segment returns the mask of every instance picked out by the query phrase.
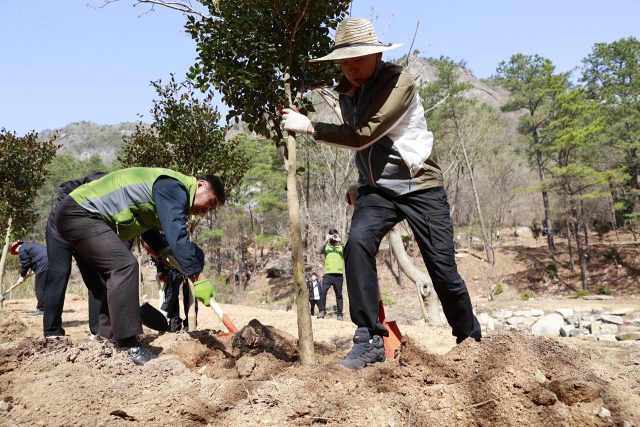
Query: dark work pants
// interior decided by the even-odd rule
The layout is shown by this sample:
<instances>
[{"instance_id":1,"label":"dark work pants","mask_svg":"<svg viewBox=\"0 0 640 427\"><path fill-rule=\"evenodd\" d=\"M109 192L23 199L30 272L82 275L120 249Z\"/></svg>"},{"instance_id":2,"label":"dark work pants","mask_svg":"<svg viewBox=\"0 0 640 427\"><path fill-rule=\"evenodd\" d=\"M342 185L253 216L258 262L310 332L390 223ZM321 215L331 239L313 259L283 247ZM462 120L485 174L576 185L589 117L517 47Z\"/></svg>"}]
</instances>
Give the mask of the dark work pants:
<instances>
[{"instance_id":1,"label":"dark work pants","mask_svg":"<svg viewBox=\"0 0 640 427\"><path fill-rule=\"evenodd\" d=\"M183 306L185 313L185 321L182 323L185 328L188 328L188 316L189 294L189 285L187 280L176 268L171 268L166 276L167 280L165 291L165 299L161 307L161 309L167 312L169 319L180 319L179 306L179 296L180 288L182 285L183 299ZM197 316L198 306L198 302L196 298L195 303L195 311Z\"/></svg>"},{"instance_id":2,"label":"dark work pants","mask_svg":"<svg viewBox=\"0 0 640 427\"><path fill-rule=\"evenodd\" d=\"M44 302L45 298L45 291L47 283L48 274L48 270L40 273L35 276L35 292L37 300L37 310L44 311L45 306Z\"/></svg>"},{"instance_id":3,"label":"dark work pants","mask_svg":"<svg viewBox=\"0 0 640 427\"><path fill-rule=\"evenodd\" d=\"M465 283L458 273L454 255L453 228L445 190L440 187L417 191L403 196L392 197L380 190L365 185L360 189L353 216L349 237L345 249L345 264L351 319L359 327L367 327L371 335L388 336L388 332L378 320L378 281L375 257L379 249L381 239L399 222L406 219L413 232L447 320L459 342L468 337L481 338L480 326L473 313L469 294Z\"/></svg>"},{"instance_id":4,"label":"dark work pants","mask_svg":"<svg viewBox=\"0 0 640 427\"><path fill-rule=\"evenodd\" d=\"M319 309L319 300L309 300L310 304L311 311L311 315L314 315L315 313L315 306L318 306L319 311L323 311Z\"/></svg>"},{"instance_id":5,"label":"dark work pants","mask_svg":"<svg viewBox=\"0 0 640 427\"><path fill-rule=\"evenodd\" d=\"M62 316L65 295L72 267L72 257L75 259L85 284L88 289L89 326L91 334L96 335L99 329L99 315L102 297L105 287L104 281L95 269L70 246L46 234L46 239L49 264L49 274L45 294L43 325L44 336L65 336L65 331L62 326Z\"/></svg>"},{"instance_id":6,"label":"dark work pants","mask_svg":"<svg viewBox=\"0 0 640 427\"><path fill-rule=\"evenodd\" d=\"M329 289L333 287L336 295L337 311L336 315L343 315L343 299L342 295L343 279L343 274L324 274L323 278L319 304L318 305L319 311L326 311L326 300Z\"/></svg>"},{"instance_id":7,"label":"dark work pants","mask_svg":"<svg viewBox=\"0 0 640 427\"><path fill-rule=\"evenodd\" d=\"M106 290L103 294L100 312L100 326L99 333L103 338L111 340L119 340L138 335L143 334L139 304L139 291L138 287L139 273L138 264L134 256L116 234L102 219L99 215L93 214L80 207L72 197L66 197L59 206L56 215L56 227L59 233L106 281Z\"/></svg>"}]
</instances>

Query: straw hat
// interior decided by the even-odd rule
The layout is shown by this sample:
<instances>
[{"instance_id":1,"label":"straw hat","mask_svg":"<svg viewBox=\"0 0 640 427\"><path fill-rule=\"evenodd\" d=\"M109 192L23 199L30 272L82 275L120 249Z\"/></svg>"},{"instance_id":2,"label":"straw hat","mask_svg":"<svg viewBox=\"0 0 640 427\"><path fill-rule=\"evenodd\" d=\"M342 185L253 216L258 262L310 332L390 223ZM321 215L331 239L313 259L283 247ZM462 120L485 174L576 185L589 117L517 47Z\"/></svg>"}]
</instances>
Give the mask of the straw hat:
<instances>
[{"instance_id":1,"label":"straw hat","mask_svg":"<svg viewBox=\"0 0 640 427\"><path fill-rule=\"evenodd\" d=\"M371 22L365 18L351 17L343 20L337 26L333 51L328 55L323 57L310 60L312 62L343 59L357 57L382 52L396 48L404 44L383 44L378 41L374 28Z\"/></svg>"}]
</instances>

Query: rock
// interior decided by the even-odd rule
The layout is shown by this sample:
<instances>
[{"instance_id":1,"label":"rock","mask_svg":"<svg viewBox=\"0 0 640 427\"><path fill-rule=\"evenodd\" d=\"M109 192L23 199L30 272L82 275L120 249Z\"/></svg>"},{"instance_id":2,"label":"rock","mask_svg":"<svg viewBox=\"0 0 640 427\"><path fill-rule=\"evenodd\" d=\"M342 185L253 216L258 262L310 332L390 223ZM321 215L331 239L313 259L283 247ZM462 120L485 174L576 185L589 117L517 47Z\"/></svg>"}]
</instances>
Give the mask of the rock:
<instances>
[{"instance_id":1,"label":"rock","mask_svg":"<svg viewBox=\"0 0 640 427\"><path fill-rule=\"evenodd\" d=\"M539 309L532 309L531 312L531 316L542 316L544 315L544 311Z\"/></svg>"},{"instance_id":2,"label":"rock","mask_svg":"<svg viewBox=\"0 0 640 427\"><path fill-rule=\"evenodd\" d=\"M526 324L524 325L530 326L534 324L538 319L530 317L529 318L525 318L523 322L522 323Z\"/></svg>"},{"instance_id":3,"label":"rock","mask_svg":"<svg viewBox=\"0 0 640 427\"><path fill-rule=\"evenodd\" d=\"M575 328L577 329L574 329L570 330L569 335L571 337L579 337L582 335L587 334L590 332L585 329Z\"/></svg>"},{"instance_id":4,"label":"rock","mask_svg":"<svg viewBox=\"0 0 640 427\"><path fill-rule=\"evenodd\" d=\"M569 324L577 325L578 323L578 316L576 316L566 317L565 321Z\"/></svg>"},{"instance_id":5,"label":"rock","mask_svg":"<svg viewBox=\"0 0 640 427\"><path fill-rule=\"evenodd\" d=\"M620 329L616 331L616 333L621 332L619 333L626 332L640 332L640 325L636 326L625 325L618 328ZM610 325L616 327L616 328L618 327L614 325Z\"/></svg>"},{"instance_id":6,"label":"rock","mask_svg":"<svg viewBox=\"0 0 640 427\"><path fill-rule=\"evenodd\" d=\"M599 315L593 315L589 316L586 316L582 317L583 322L584 321L591 322L599 320L601 320L601 316Z\"/></svg>"},{"instance_id":7,"label":"rock","mask_svg":"<svg viewBox=\"0 0 640 427\"><path fill-rule=\"evenodd\" d=\"M589 295L591 296L587 296L581 297L585 300L612 300L613 298L613 296L601 295Z\"/></svg>"},{"instance_id":8,"label":"rock","mask_svg":"<svg viewBox=\"0 0 640 427\"><path fill-rule=\"evenodd\" d=\"M620 333L615 336L617 340L621 341L630 340L640 340L640 332L627 332L623 333Z\"/></svg>"},{"instance_id":9,"label":"rock","mask_svg":"<svg viewBox=\"0 0 640 427\"><path fill-rule=\"evenodd\" d=\"M601 314L605 312L604 308L593 308L592 310L592 314Z\"/></svg>"},{"instance_id":10,"label":"rock","mask_svg":"<svg viewBox=\"0 0 640 427\"><path fill-rule=\"evenodd\" d=\"M598 338L599 341L606 341L617 342L615 335L600 335Z\"/></svg>"},{"instance_id":11,"label":"rock","mask_svg":"<svg viewBox=\"0 0 640 427\"><path fill-rule=\"evenodd\" d=\"M619 309L615 310L610 313L612 315L624 316L629 314L633 312L633 309L627 308L623 308L625 309Z\"/></svg>"},{"instance_id":12,"label":"rock","mask_svg":"<svg viewBox=\"0 0 640 427\"><path fill-rule=\"evenodd\" d=\"M547 334L552 335L557 335L560 333L560 329L564 324L564 320L561 315L556 313L552 313L543 317L532 325L532 333L539 335Z\"/></svg>"},{"instance_id":13,"label":"rock","mask_svg":"<svg viewBox=\"0 0 640 427\"><path fill-rule=\"evenodd\" d=\"M560 329L560 333L563 337L567 337L570 336L570 331L576 328L576 326L574 325L563 325Z\"/></svg>"},{"instance_id":14,"label":"rock","mask_svg":"<svg viewBox=\"0 0 640 427\"><path fill-rule=\"evenodd\" d=\"M503 325L504 322L500 320L498 320L492 319L494 324L494 328L496 329L500 329Z\"/></svg>"},{"instance_id":15,"label":"rock","mask_svg":"<svg viewBox=\"0 0 640 427\"><path fill-rule=\"evenodd\" d=\"M591 333L592 335L597 338L600 334L600 322L596 321L595 321L591 323L591 329L590 327Z\"/></svg>"},{"instance_id":16,"label":"rock","mask_svg":"<svg viewBox=\"0 0 640 427\"><path fill-rule=\"evenodd\" d=\"M558 308L560 309L556 309L556 312L560 314L565 318L575 315L573 309L569 308Z\"/></svg>"},{"instance_id":17,"label":"rock","mask_svg":"<svg viewBox=\"0 0 640 427\"><path fill-rule=\"evenodd\" d=\"M268 277L291 277L293 274L291 259L285 257L285 258L270 264L265 267L266 272Z\"/></svg>"},{"instance_id":18,"label":"rock","mask_svg":"<svg viewBox=\"0 0 640 427\"><path fill-rule=\"evenodd\" d=\"M600 324L600 334L603 335L614 335L618 333L618 326L617 326L613 324Z\"/></svg>"},{"instance_id":19,"label":"rock","mask_svg":"<svg viewBox=\"0 0 640 427\"><path fill-rule=\"evenodd\" d=\"M10 411L12 407L11 403L3 401L0 401L0 411L4 412L9 411Z\"/></svg>"},{"instance_id":20,"label":"rock","mask_svg":"<svg viewBox=\"0 0 640 427\"><path fill-rule=\"evenodd\" d=\"M478 321L481 325L486 325L491 317L486 313L481 313L476 316Z\"/></svg>"},{"instance_id":21,"label":"rock","mask_svg":"<svg viewBox=\"0 0 640 427\"><path fill-rule=\"evenodd\" d=\"M592 334L588 334L583 334L576 338L578 338L582 340L593 341L597 341L597 337Z\"/></svg>"},{"instance_id":22,"label":"rock","mask_svg":"<svg viewBox=\"0 0 640 427\"><path fill-rule=\"evenodd\" d=\"M515 311L514 314L514 316L521 317L530 317L531 315L531 311Z\"/></svg>"},{"instance_id":23,"label":"rock","mask_svg":"<svg viewBox=\"0 0 640 427\"><path fill-rule=\"evenodd\" d=\"M523 322L525 318L521 317L511 317L507 319L506 318L506 322L512 325L516 325Z\"/></svg>"},{"instance_id":24,"label":"rock","mask_svg":"<svg viewBox=\"0 0 640 427\"><path fill-rule=\"evenodd\" d=\"M601 315L601 319L605 322L621 325L624 323L622 317L618 316L606 315Z\"/></svg>"},{"instance_id":25,"label":"rock","mask_svg":"<svg viewBox=\"0 0 640 427\"><path fill-rule=\"evenodd\" d=\"M499 319L505 319L509 318L513 316L513 312L511 311L500 311L498 312L493 315Z\"/></svg>"},{"instance_id":26,"label":"rock","mask_svg":"<svg viewBox=\"0 0 640 427\"><path fill-rule=\"evenodd\" d=\"M568 380L559 380L553 381L548 385L548 389L554 393L560 401L567 405L571 405L580 402L590 402L596 399L600 396L600 388L595 384L587 381L570 379Z\"/></svg>"},{"instance_id":27,"label":"rock","mask_svg":"<svg viewBox=\"0 0 640 427\"><path fill-rule=\"evenodd\" d=\"M236 361L236 366L238 373L241 377L246 377L250 375L256 365L256 359L252 357L248 356L244 356Z\"/></svg>"},{"instance_id":28,"label":"rock","mask_svg":"<svg viewBox=\"0 0 640 427\"><path fill-rule=\"evenodd\" d=\"M537 370L535 375L535 379L540 383L544 383L546 382L546 378L544 374L539 370Z\"/></svg>"},{"instance_id":29,"label":"rock","mask_svg":"<svg viewBox=\"0 0 640 427\"><path fill-rule=\"evenodd\" d=\"M473 280L475 281L479 280L479 277L477 276L473 276Z\"/></svg>"},{"instance_id":30,"label":"rock","mask_svg":"<svg viewBox=\"0 0 640 427\"><path fill-rule=\"evenodd\" d=\"M551 391L543 387L537 387L529 393L529 397L534 404L541 406L548 406L552 405L556 403L558 399L556 395Z\"/></svg>"},{"instance_id":31,"label":"rock","mask_svg":"<svg viewBox=\"0 0 640 427\"><path fill-rule=\"evenodd\" d=\"M604 419L609 418L611 417L611 413L607 408L603 407L602 407L600 412L598 414L599 417Z\"/></svg>"},{"instance_id":32,"label":"rock","mask_svg":"<svg viewBox=\"0 0 640 427\"><path fill-rule=\"evenodd\" d=\"M583 313L584 314L590 314L592 310L592 308L588 307L574 307L573 309L575 314Z\"/></svg>"},{"instance_id":33,"label":"rock","mask_svg":"<svg viewBox=\"0 0 640 427\"><path fill-rule=\"evenodd\" d=\"M640 325L640 318L635 319L627 320L627 323L636 324Z\"/></svg>"}]
</instances>

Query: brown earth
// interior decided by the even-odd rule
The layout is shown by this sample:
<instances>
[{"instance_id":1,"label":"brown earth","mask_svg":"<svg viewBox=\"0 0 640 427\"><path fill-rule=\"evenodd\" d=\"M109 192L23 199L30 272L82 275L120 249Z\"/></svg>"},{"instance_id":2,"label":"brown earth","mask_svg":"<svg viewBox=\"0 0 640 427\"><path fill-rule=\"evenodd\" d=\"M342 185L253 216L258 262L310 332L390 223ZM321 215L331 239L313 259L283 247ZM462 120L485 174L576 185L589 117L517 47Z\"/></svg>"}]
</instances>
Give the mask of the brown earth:
<instances>
[{"instance_id":1,"label":"brown earth","mask_svg":"<svg viewBox=\"0 0 640 427\"><path fill-rule=\"evenodd\" d=\"M406 277L402 288L389 267L388 253L382 250L378 260L381 287L396 303L387 308L390 317L398 320L405 338L395 360L352 372L331 364L343 357L350 348L354 326L349 322L312 318L317 365L301 366L297 360L297 327L295 310L285 312L291 290L290 279L267 279L258 274L234 304L221 304L241 331L233 337L216 338L223 326L212 310L201 307L196 333L158 335L149 330L141 339L160 358L138 368L126 356L89 339L86 298L67 294L63 323L69 339L41 340L41 319L25 316L35 308L35 299L7 300L0 315L0 425L97 426L297 425L414 426L640 426L640 341L611 342L535 336L527 332L489 330L481 343L468 340L457 346L449 328L413 323L421 317L414 286ZM638 247L632 242L619 246L623 265L619 269L601 255L601 248L592 247L591 284L608 282L615 291L615 299L604 301L568 300L579 274L568 269L568 258L562 245L555 255L560 265L558 282L546 279L542 270L552 260L546 251L523 237L518 246L506 244L498 250L493 282L504 281L506 291L491 302L486 297L488 264L482 260L483 253L472 248L466 257L456 259L478 310L540 308L550 312L559 307L595 306L611 310L628 307L640 312L638 276L633 273L638 266ZM535 286L536 300L520 301L520 293ZM330 292L329 305L335 304L335 297Z\"/></svg>"}]
</instances>

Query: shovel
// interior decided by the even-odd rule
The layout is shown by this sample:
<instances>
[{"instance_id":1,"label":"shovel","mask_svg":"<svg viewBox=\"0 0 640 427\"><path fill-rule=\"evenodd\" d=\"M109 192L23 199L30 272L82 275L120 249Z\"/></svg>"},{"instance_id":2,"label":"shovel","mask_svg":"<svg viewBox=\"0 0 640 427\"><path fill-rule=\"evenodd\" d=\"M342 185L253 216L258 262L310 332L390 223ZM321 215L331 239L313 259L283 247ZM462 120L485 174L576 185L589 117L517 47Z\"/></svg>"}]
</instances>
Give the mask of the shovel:
<instances>
[{"instance_id":1,"label":"shovel","mask_svg":"<svg viewBox=\"0 0 640 427\"><path fill-rule=\"evenodd\" d=\"M386 322L385 314L380 290L378 288L379 298L379 312L378 321L387 329L389 333L389 337L383 337L384 344L386 357L389 360L393 360L395 356L395 349L401 345L402 335L395 321Z\"/></svg>"},{"instance_id":2,"label":"shovel","mask_svg":"<svg viewBox=\"0 0 640 427\"><path fill-rule=\"evenodd\" d=\"M11 288L4 292L2 294L0 297L0 302L5 300L4 299L5 295L6 295L18 286L23 283L30 277L34 275L34 273L32 270L30 273L25 276L23 281L19 283L14 284Z\"/></svg>"},{"instance_id":3,"label":"shovel","mask_svg":"<svg viewBox=\"0 0 640 427\"><path fill-rule=\"evenodd\" d=\"M219 334L218 337L230 336L238 332L237 328L233 323L227 314L226 315L213 297L210 297L210 306L221 320L229 332L225 334ZM195 299L194 286L193 282L189 279L189 302L188 313L189 331L195 331L197 326L197 319L195 311ZM174 266L177 269L182 272L182 270L177 261L173 255L163 255L163 260L166 264Z\"/></svg>"},{"instance_id":4,"label":"shovel","mask_svg":"<svg viewBox=\"0 0 640 427\"><path fill-rule=\"evenodd\" d=\"M140 307L140 309L142 324L147 327L151 329L155 330L159 332L166 332L168 329L168 324L167 320L163 314L158 310L147 302Z\"/></svg>"}]
</instances>

